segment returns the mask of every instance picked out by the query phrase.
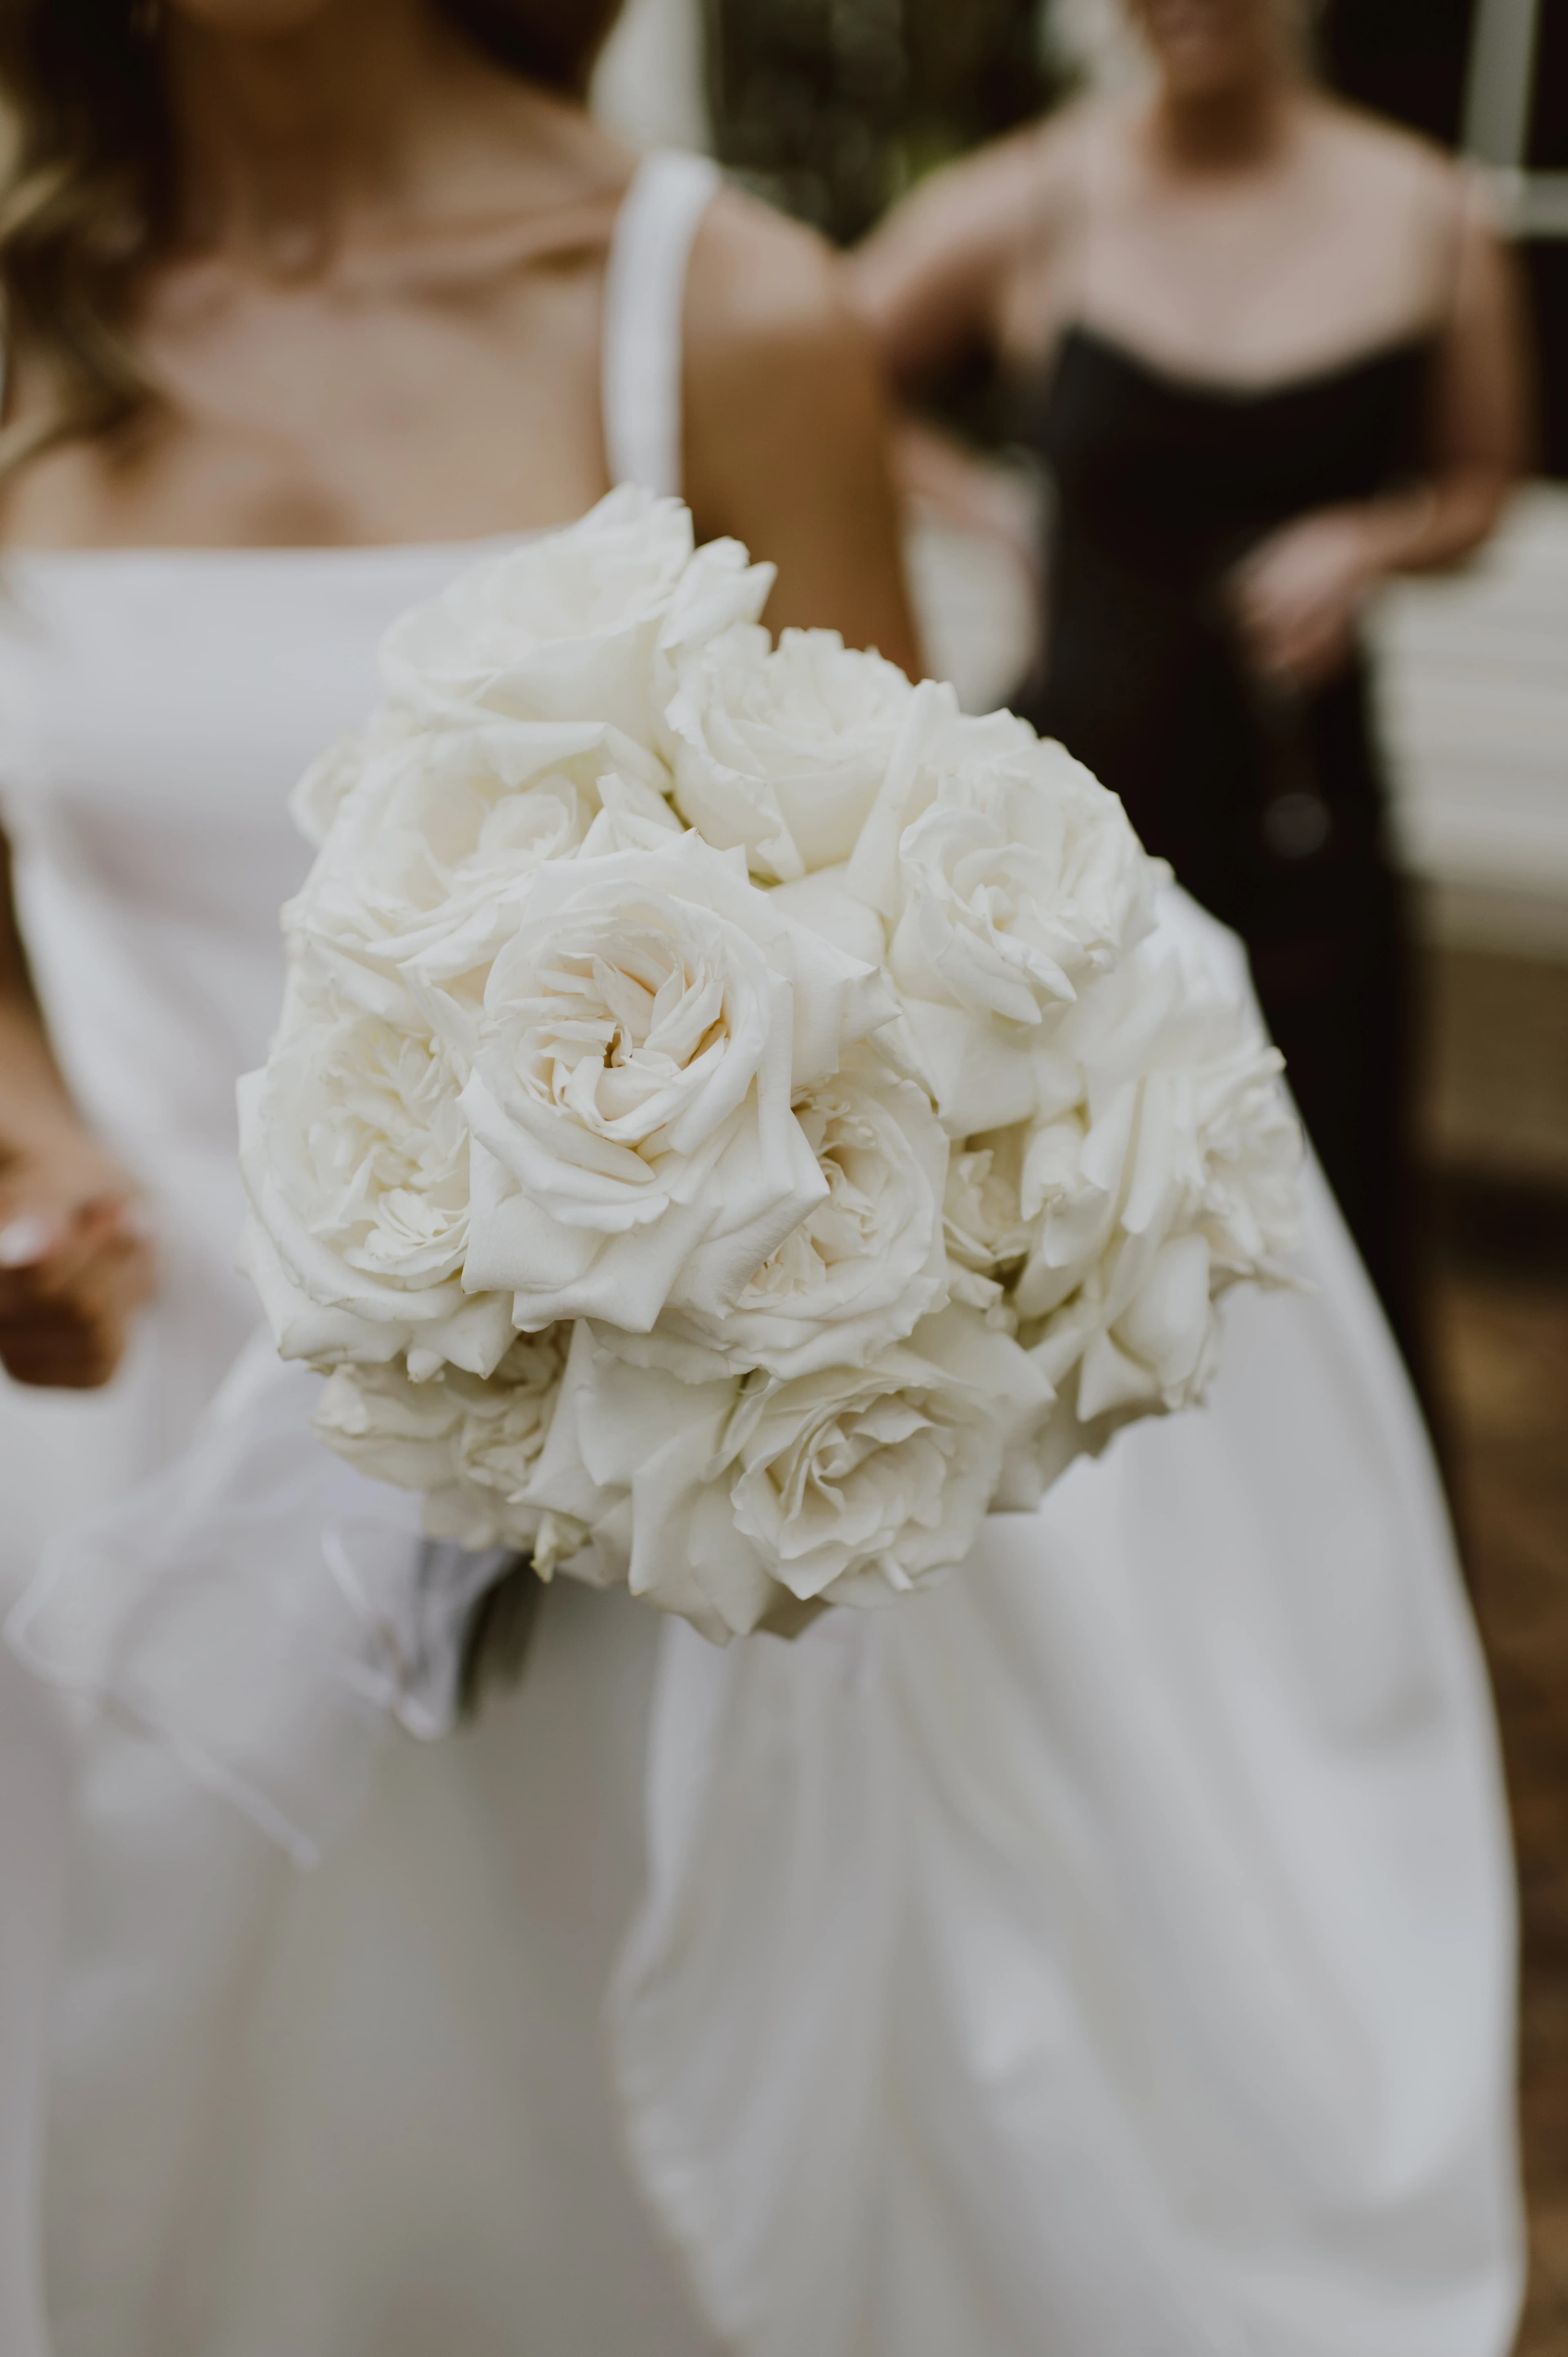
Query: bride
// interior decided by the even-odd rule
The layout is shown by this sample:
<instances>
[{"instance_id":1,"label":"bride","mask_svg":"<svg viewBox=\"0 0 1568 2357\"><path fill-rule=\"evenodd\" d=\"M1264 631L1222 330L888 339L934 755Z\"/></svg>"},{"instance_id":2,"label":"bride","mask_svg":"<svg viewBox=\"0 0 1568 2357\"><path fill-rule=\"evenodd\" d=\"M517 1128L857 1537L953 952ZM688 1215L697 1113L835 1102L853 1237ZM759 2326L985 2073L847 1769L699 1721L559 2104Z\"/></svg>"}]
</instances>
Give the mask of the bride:
<instances>
[{"instance_id":1,"label":"bride","mask_svg":"<svg viewBox=\"0 0 1568 2357\"><path fill-rule=\"evenodd\" d=\"M308 1878L129 1717L52 1721L15 1663L0 1669L0 2343L10 2357L401 2357L743 2351L750 2357L1206 2356L1212 2351L1501 2357L1517 2298L1507 1871L1488 1715L1423 1440L1389 1342L1328 1200L1312 1182L1310 1290L1240 1308L1209 1412L1128 1437L1024 1523L999 1523L961 1582L885 1620L831 1614L791 1647L763 1638L720 1652L621 1596L550 1589L521 1685L461 1738L392 1750L359 1824ZM372 700L377 635L486 539L558 524L620 480L685 493L703 535L732 531L780 567L771 620L828 623L912 666L873 374L815 245L672 156L633 166L574 102L611 7L487 0L21 0L0 12L0 73L21 135L0 250L10 337L0 662L4 803L18 923L0 963L0 1565L8 1600L74 1529L136 1529L255 1319L237 1276L232 1081L262 1059L280 984L276 911L306 864L284 809L295 775Z\"/></svg>"}]
</instances>

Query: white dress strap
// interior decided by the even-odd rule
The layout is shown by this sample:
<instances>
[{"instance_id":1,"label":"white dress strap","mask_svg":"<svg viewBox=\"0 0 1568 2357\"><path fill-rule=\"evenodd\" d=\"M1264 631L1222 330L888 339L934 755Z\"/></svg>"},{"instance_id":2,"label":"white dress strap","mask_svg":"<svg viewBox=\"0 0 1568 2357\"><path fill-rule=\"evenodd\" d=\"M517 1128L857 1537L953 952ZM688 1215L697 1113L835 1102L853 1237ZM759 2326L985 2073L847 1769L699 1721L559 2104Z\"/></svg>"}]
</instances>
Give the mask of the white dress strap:
<instances>
[{"instance_id":1,"label":"white dress strap","mask_svg":"<svg viewBox=\"0 0 1568 2357\"><path fill-rule=\"evenodd\" d=\"M687 264L695 231L723 176L706 156L671 150L652 153L640 164L623 199L612 237L607 273L602 357L602 395L605 440L612 484L635 483L658 493L679 495L682 490L682 318Z\"/></svg>"}]
</instances>

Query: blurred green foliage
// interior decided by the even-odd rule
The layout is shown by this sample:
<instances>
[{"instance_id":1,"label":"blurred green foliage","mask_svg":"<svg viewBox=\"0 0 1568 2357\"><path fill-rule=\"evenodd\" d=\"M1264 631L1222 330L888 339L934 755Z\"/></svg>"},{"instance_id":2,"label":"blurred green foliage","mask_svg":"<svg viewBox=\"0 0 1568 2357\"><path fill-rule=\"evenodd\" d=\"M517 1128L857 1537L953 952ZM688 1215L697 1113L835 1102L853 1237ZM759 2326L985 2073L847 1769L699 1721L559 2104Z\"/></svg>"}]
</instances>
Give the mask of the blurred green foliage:
<instances>
[{"instance_id":1,"label":"blurred green foliage","mask_svg":"<svg viewBox=\"0 0 1568 2357\"><path fill-rule=\"evenodd\" d=\"M705 0L711 100L720 158L761 193L842 243L852 242L924 170L1037 113L1051 95L1038 42L1038 0Z\"/></svg>"}]
</instances>

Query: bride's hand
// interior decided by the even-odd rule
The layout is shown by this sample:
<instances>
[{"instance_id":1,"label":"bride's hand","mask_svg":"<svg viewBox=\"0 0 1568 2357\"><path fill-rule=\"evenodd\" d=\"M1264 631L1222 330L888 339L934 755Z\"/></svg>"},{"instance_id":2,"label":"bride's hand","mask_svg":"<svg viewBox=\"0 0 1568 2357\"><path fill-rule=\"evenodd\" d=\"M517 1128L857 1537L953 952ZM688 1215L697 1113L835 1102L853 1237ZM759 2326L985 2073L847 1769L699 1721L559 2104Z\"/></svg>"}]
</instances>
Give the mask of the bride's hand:
<instances>
[{"instance_id":1,"label":"bride's hand","mask_svg":"<svg viewBox=\"0 0 1568 2357\"><path fill-rule=\"evenodd\" d=\"M0 1160L0 1365L19 1383L51 1387L94 1388L109 1381L121 1359L132 1314L151 1290L156 1273L146 1210L133 1182L81 1132L65 1131Z\"/></svg>"},{"instance_id":2,"label":"bride's hand","mask_svg":"<svg viewBox=\"0 0 1568 2357\"><path fill-rule=\"evenodd\" d=\"M1230 582L1241 632L1259 673L1265 678L1296 689L1314 687L1331 675L1351 652L1360 606L1380 575L1368 518L1356 508L1325 510L1298 520L1268 537L1236 568Z\"/></svg>"}]
</instances>

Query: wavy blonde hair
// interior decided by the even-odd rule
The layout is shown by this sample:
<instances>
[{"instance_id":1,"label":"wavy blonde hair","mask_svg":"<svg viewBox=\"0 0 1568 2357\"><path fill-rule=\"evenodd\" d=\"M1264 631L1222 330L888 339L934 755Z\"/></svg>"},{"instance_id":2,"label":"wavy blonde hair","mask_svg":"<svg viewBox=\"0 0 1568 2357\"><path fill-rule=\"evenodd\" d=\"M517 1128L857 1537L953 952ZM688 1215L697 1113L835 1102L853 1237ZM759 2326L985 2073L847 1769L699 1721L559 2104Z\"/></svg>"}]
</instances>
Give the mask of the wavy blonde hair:
<instances>
[{"instance_id":1,"label":"wavy blonde hair","mask_svg":"<svg viewBox=\"0 0 1568 2357\"><path fill-rule=\"evenodd\" d=\"M6 351L24 351L42 364L51 398L38 414L0 430L0 477L61 440L119 431L145 413L154 398L124 330L132 295L141 274L166 249L174 230L177 167L156 28L155 0L0 0L0 104L10 127L4 180L0 185L0 309ZM582 97L596 55L620 10L621 0L430 0L430 5L495 63L563 94Z\"/></svg>"}]
</instances>

